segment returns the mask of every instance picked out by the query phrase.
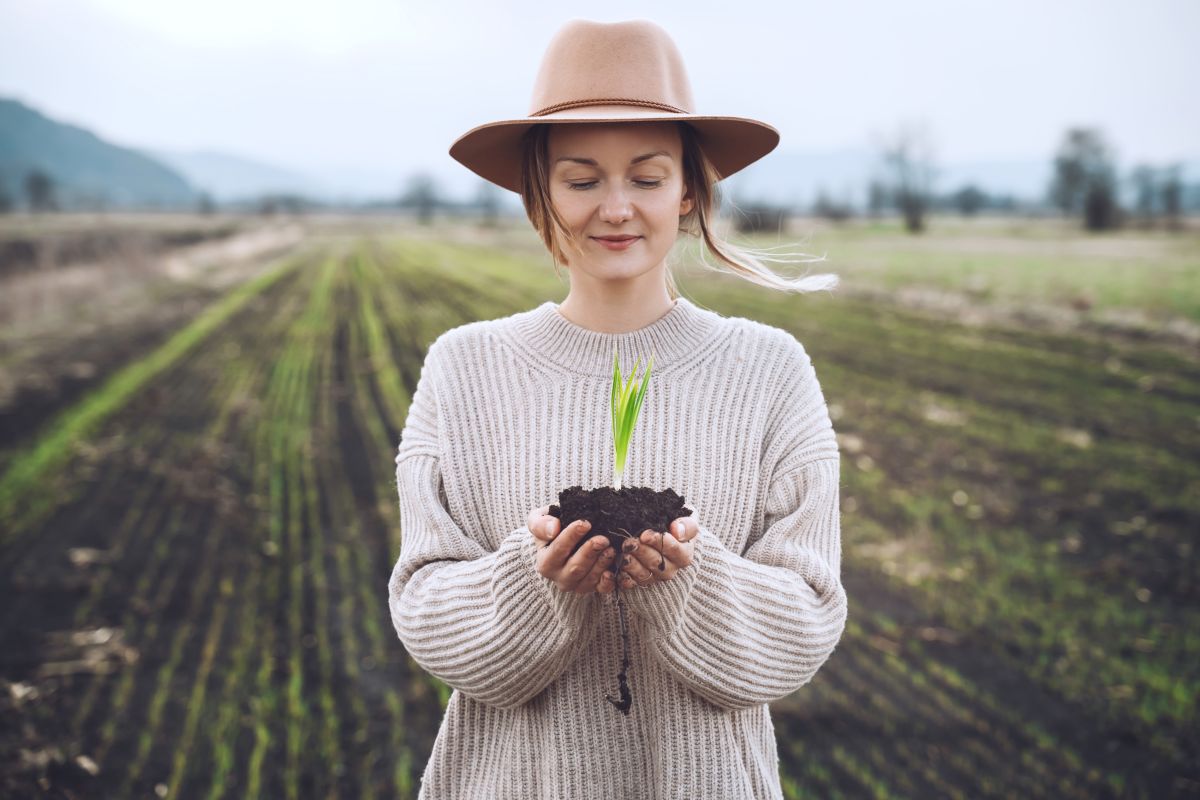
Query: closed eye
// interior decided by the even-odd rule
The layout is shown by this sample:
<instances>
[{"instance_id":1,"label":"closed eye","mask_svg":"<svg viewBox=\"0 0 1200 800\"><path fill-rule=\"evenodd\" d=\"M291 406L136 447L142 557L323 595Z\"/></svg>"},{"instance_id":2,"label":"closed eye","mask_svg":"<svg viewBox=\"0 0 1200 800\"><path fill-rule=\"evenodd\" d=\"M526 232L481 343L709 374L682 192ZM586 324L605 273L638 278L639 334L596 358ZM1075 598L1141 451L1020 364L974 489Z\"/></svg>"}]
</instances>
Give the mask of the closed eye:
<instances>
[{"instance_id":1,"label":"closed eye","mask_svg":"<svg viewBox=\"0 0 1200 800\"><path fill-rule=\"evenodd\" d=\"M590 181L586 182L568 182L568 186L573 190L585 190L590 188L595 185L598 181ZM662 179L655 181L640 181L636 180L633 182L642 188L652 189L650 188L657 188L663 184L664 180Z\"/></svg>"}]
</instances>

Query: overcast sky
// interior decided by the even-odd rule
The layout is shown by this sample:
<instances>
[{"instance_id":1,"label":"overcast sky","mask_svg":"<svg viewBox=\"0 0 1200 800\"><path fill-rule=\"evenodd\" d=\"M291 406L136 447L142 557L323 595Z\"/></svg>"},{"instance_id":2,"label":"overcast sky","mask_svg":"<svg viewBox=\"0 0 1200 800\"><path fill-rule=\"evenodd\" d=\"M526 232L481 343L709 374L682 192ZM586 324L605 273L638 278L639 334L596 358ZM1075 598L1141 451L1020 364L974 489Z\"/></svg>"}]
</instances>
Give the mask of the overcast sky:
<instances>
[{"instance_id":1,"label":"overcast sky","mask_svg":"<svg viewBox=\"0 0 1200 800\"><path fill-rule=\"evenodd\" d=\"M1107 134L1122 164L1196 157L1200 148L1200 103L1196 102L1200 60L1200 3L1195 0L1005 0L999 3L964 0L841 0L837 2L613 2L598 6L573 2L427 0L420 3L373 0L0 0L0 95L15 97L53 117L84 126L120 144L173 149L218 149L292 167L382 169L399 174L426 167L444 176L466 171L445 153L455 137L481 122L524 115L545 44L564 22L576 16L608 22L639 17L652 19L671 32L687 63L699 112L754 116L781 130L780 150L815 151L871 145L874 136L907 121L924 123L943 162L1012 157L1048 158L1068 125L1098 125Z\"/></svg>"}]
</instances>

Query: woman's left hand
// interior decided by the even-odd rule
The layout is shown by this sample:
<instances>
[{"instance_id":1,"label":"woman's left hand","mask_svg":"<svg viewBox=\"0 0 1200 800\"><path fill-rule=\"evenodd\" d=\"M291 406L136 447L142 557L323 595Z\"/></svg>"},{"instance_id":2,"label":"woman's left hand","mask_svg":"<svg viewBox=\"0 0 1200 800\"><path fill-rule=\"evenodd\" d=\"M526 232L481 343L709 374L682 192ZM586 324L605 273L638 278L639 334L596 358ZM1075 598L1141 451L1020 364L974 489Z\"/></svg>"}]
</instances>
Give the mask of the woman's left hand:
<instances>
[{"instance_id":1,"label":"woman's left hand","mask_svg":"<svg viewBox=\"0 0 1200 800\"><path fill-rule=\"evenodd\" d=\"M647 587L670 580L681 570L692 564L695 545L694 541L699 531L699 524L693 516L674 519L667 534L650 530L645 531L638 540L629 539L624 542L625 558L621 570L621 589L628 589L636 586Z\"/></svg>"}]
</instances>

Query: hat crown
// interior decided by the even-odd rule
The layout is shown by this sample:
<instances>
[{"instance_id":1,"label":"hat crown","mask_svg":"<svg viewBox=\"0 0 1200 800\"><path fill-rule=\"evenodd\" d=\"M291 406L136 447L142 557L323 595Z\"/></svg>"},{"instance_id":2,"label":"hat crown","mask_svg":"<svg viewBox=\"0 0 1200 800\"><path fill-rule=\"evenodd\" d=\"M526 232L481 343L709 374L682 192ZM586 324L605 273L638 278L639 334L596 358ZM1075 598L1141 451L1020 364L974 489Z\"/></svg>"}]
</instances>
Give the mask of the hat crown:
<instances>
[{"instance_id":1,"label":"hat crown","mask_svg":"<svg viewBox=\"0 0 1200 800\"><path fill-rule=\"evenodd\" d=\"M534 85L529 116L548 116L560 111L589 105L627 105L685 114L694 114L693 94L681 53L667 32L655 22L641 19L607 23L576 19L566 23L552 39L544 55Z\"/></svg>"}]
</instances>

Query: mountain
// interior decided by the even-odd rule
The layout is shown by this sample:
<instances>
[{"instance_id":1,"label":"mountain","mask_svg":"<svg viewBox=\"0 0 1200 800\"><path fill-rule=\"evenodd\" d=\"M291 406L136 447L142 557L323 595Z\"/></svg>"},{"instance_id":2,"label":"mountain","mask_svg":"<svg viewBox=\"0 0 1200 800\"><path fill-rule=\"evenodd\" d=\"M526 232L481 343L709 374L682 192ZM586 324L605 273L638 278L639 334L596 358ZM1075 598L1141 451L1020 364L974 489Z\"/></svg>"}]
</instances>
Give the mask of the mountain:
<instances>
[{"instance_id":1,"label":"mountain","mask_svg":"<svg viewBox=\"0 0 1200 800\"><path fill-rule=\"evenodd\" d=\"M26 195L26 180L31 171L39 169L51 178L54 202L63 209L107 207L112 208L192 208L198 200L196 192L181 175L166 165L139 152L104 140L84 128L54 120L15 99L0 98L0 190L21 206Z\"/></svg>"},{"instance_id":2,"label":"mountain","mask_svg":"<svg viewBox=\"0 0 1200 800\"><path fill-rule=\"evenodd\" d=\"M313 165L301 170L228 153L210 150L184 152L158 149L143 152L168 164L188 178L191 183L220 202L247 200L266 194L297 194L317 201L350 202L395 198L402 191L403 179L383 169L324 165Z\"/></svg>"},{"instance_id":3,"label":"mountain","mask_svg":"<svg viewBox=\"0 0 1200 800\"><path fill-rule=\"evenodd\" d=\"M190 151L142 150L147 155L169 165L188 179L190 183L219 202L241 200L267 194L295 194L315 197L329 193L327 188L318 180L291 169L231 154L208 150Z\"/></svg>"}]
</instances>

